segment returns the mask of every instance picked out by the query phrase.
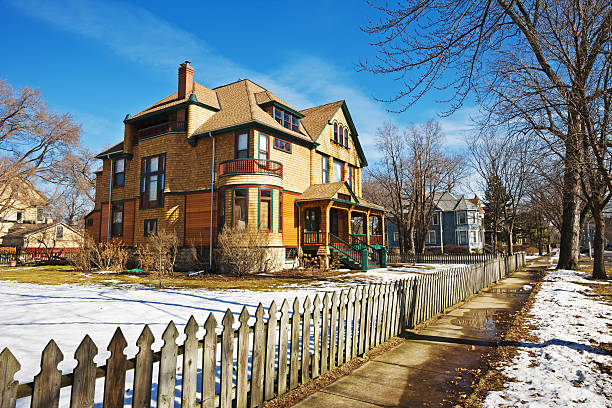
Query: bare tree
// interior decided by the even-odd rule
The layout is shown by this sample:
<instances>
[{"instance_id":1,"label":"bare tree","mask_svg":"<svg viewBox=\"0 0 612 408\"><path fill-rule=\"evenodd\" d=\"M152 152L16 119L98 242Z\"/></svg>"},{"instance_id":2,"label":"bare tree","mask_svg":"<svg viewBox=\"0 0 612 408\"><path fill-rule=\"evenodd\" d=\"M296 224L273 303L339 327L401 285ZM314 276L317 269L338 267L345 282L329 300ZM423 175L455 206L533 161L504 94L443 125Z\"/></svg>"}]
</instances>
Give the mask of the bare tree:
<instances>
[{"instance_id":1,"label":"bare tree","mask_svg":"<svg viewBox=\"0 0 612 408\"><path fill-rule=\"evenodd\" d=\"M27 87L17 91L5 81L0 79L0 217L8 211L16 202L15 198L23 191L24 181L33 181L34 179L51 180L53 176L53 171L63 155L78 144L81 128L73 122L72 117L68 114L62 114L49 111L38 90Z\"/></svg>"},{"instance_id":2,"label":"bare tree","mask_svg":"<svg viewBox=\"0 0 612 408\"><path fill-rule=\"evenodd\" d=\"M377 37L373 44L379 52L375 63L362 62L361 67L375 73L392 74L404 79L403 89L388 101L397 103L402 111L433 88L451 89L453 93L449 99L451 112L459 108L469 93L475 90L480 102L491 107L493 119L522 127L547 140L563 142L563 214L559 268L576 268L578 259L578 236L580 212L580 165L583 160L583 139L587 138L600 170L605 173L605 149L609 148L608 144L598 147L593 113L608 109L605 100L610 94L610 44L612 28L612 8L607 0L534 1L516 0L448 0L433 2L409 1L405 5L372 5L383 17L371 23L363 30ZM609 177L603 180L610 184Z\"/></svg>"},{"instance_id":3,"label":"bare tree","mask_svg":"<svg viewBox=\"0 0 612 408\"><path fill-rule=\"evenodd\" d=\"M485 183L496 179L504 193L503 204L500 208L502 217L500 224L507 234L508 253L513 254L513 234L519 208L526 194L530 171L529 164L531 160L531 142L529 138L507 137L500 137L493 133L484 131L469 139L468 145L472 156L472 166Z\"/></svg>"},{"instance_id":4,"label":"bare tree","mask_svg":"<svg viewBox=\"0 0 612 408\"><path fill-rule=\"evenodd\" d=\"M412 224L408 220L411 214L404 212L408 205L408 201L405 194L408 189L408 181L409 165L408 160L410 147L408 142L407 133L400 131L398 127L389 121L376 130L376 145L381 156L380 160L368 174L367 182L364 186L364 194L371 199L376 199L375 194L379 197L385 197L383 202L397 223L400 249L402 254L413 248L412 231ZM368 185L377 186L369 189Z\"/></svg>"},{"instance_id":5,"label":"bare tree","mask_svg":"<svg viewBox=\"0 0 612 408\"><path fill-rule=\"evenodd\" d=\"M409 171L406 175L408 186L407 195L411 211L415 235L415 253L424 253L426 237L428 233L433 213L435 208L437 195L433 193L442 190L450 192L465 175L465 169L463 157L459 155L452 156L445 153L442 148L443 136L439 122L431 120L419 126L412 126L408 133L410 149L409 166Z\"/></svg>"}]
</instances>

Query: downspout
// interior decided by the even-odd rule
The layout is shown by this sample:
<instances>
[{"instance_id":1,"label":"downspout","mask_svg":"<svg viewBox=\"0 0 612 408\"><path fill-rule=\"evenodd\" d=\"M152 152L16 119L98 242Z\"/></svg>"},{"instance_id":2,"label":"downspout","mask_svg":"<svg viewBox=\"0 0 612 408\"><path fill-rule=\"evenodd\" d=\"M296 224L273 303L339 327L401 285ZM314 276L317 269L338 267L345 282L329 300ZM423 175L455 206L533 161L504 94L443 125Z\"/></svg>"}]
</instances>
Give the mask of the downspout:
<instances>
[{"instance_id":1,"label":"downspout","mask_svg":"<svg viewBox=\"0 0 612 408\"><path fill-rule=\"evenodd\" d=\"M444 254L443 243L443 225L442 227L443 214L441 210L439 213L440 235L440 244L441 254Z\"/></svg>"},{"instance_id":2,"label":"downspout","mask_svg":"<svg viewBox=\"0 0 612 408\"><path fill-rule=\"evenodd\" d=\"M211 188L210 211L210 225L209 248L209 268L212 269L212 254L213 226L213 216L214 194L214 176L215 170L214 172L215 166L215 140L210 131L209 135L212 139L212 154L211 177Z\"/></svg>"},{"instance_id":3,"label":"downspout","mask_svg":"<svg viewBox=\"0 0 612 408\"><path fill-rule=\"evenodd\" d=\"M113 164L111 160L110 164L109 185L108 211L107 228L107 245L110 241L111 219L111 210L112 188L112 182L113 168ZM110 154L107 154L107 159L110 160Z\"/></svg>"},{"instance_id":4,"label":"downspout","mask_svg":"<svg viewBox=\"0 0 612 408\"><path fill-rule=\"evenodd\" d=\"M297 206L298 214L298 258L299 260L299 255L301 251L301 220L300 207L298 202L294 200L294 204Z\"/></svg>"}]
</instances>

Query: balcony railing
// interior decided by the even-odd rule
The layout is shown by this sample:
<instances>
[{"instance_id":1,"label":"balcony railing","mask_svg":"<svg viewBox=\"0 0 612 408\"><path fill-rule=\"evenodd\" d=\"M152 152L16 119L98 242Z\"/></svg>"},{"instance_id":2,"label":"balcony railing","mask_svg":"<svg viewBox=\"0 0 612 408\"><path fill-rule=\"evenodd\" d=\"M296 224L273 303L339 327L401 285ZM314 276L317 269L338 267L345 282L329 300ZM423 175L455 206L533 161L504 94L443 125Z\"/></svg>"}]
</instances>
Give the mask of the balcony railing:
<instances>
[{"instance_id":1,"label":"balcony railing","mask_svg":"<svg viewBox=\"0 0 612 408\"><path fill-rule=\"evenodd\" d=\"M167 133L176 132L185 132L186 128L186 121L174 121L172 122L168 122L162 123L144 128L137 130L137 137L140 139L159 135Z\"/></svg>"},{"instance_id":2,"label":"balcony railing","mask_svg":"<svg viewBox=\"0 0 612 408\"><path fill-rule=\"evenodd\" d=\"M252 174L250 173L267 174L282 177L283 173L283 167L281 163L275 161L249 158L245 159L235 159L222 162L219 167L219 176L234 174Z\"/></svg>"},{"instance_id":3,"label":"balcony railing","mask_svg":"<svg viewBox=\"0 0 612 408\"><path fill-rule=\"evenodd\" d=\"M383 243L383 236L381 235L376 235L372 234L374 235L370 235L370 245L382 245Z\"/></svg>"}]
</instances>

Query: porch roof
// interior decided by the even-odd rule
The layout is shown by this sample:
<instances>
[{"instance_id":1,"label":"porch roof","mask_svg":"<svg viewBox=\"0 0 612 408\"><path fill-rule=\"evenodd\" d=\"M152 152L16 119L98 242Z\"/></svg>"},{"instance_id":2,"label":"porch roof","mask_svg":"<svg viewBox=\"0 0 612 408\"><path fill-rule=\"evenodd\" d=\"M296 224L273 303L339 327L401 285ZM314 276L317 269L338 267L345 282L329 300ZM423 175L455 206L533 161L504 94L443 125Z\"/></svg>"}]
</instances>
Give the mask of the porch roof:
<instances>
[{"instance_id":1,"label":"porch roof","mask_svg":"<svg viewBox=\"0 0 612 408\"><path fill-rule=\"evenodd\" d=\"M364 207L386 212L385 208L369 202L355 195L349 185L344 181L339 181L339 182L316 184L310 186L300 195L295 200L300 202L311 201L317 201L326 200L353 205L360 207ZM337 194L342 192L344 186L353 200L347 200L338 198Z\"/></svg>"}]
</instances>

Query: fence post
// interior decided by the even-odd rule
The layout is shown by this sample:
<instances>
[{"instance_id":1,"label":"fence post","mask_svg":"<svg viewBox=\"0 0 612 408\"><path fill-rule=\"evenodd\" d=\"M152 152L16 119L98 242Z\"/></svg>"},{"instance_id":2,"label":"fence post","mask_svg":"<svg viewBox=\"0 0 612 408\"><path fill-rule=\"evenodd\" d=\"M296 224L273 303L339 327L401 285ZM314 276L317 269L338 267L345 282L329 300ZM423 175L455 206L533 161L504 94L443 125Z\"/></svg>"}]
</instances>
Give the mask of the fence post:
<instances>
[{"instance_id":1,"label":"fence post","mask_svg":"<svg viewBox=\"0 0 612 408\"><path fill-rule=\"evenodd\" d=\"M14 380L14 375L21 369L21 365L8 348L4 348L0 355L0 407L15 408L16 404L16 397L18 382Z\"/></svg>"},{"instance_id":2,"label":"fence post","mask_svg":"<svg viewBox=\"0 0 612 408\"><path fill-rule=\"evenodd\" d=\"M368 250L367 248L363 248L361 251L361 256L362 270L366 271L369 269L368 260L369 256L368 255Z\"/></svg>"}]
</instances>

